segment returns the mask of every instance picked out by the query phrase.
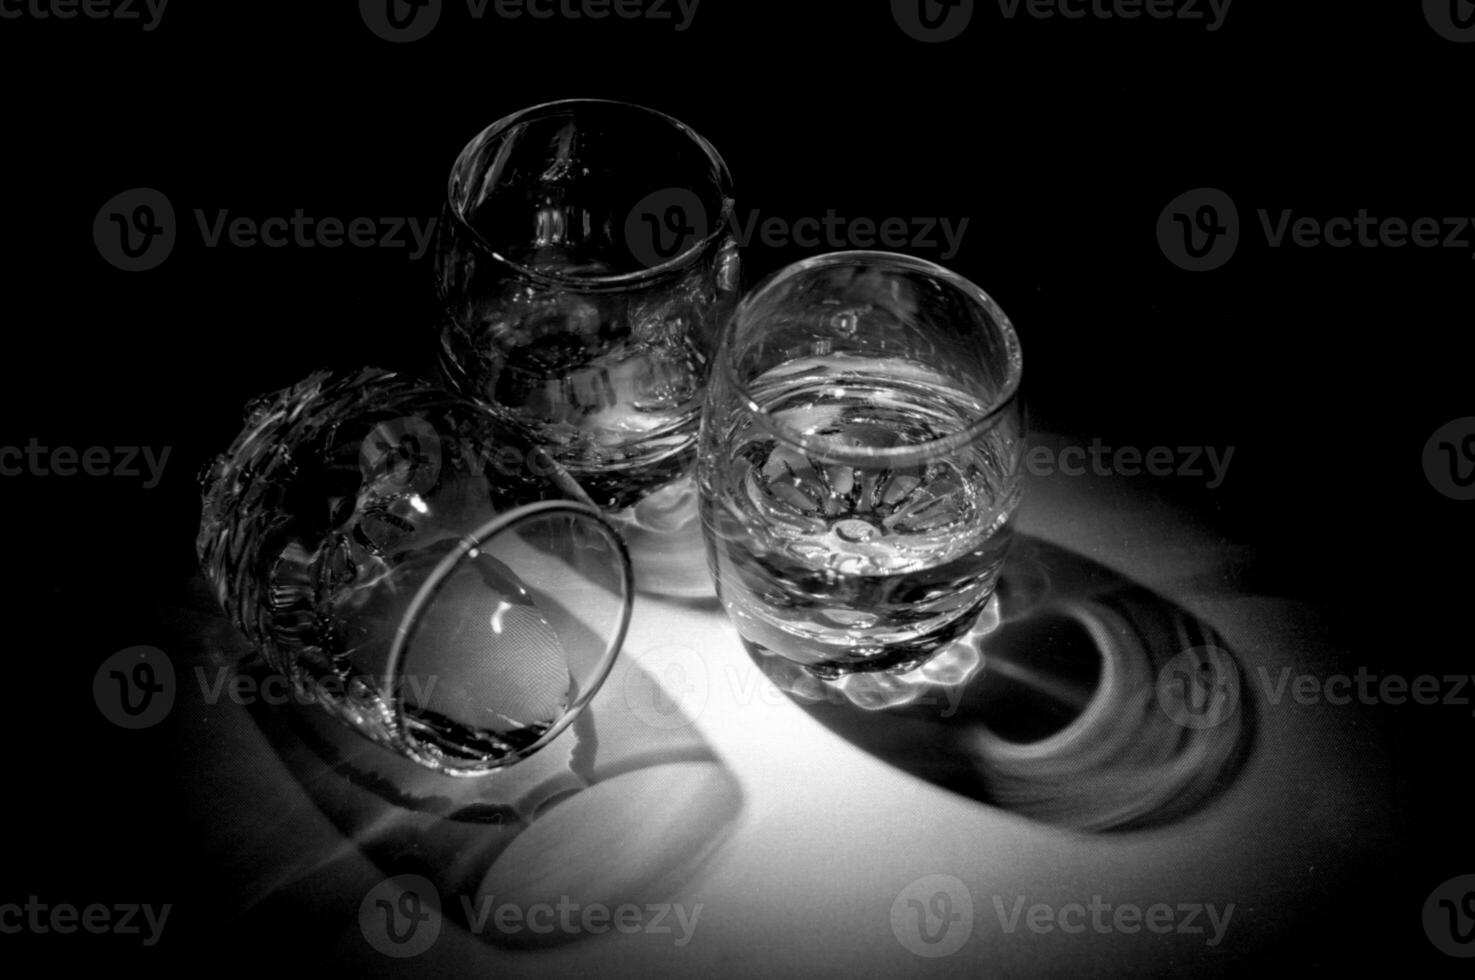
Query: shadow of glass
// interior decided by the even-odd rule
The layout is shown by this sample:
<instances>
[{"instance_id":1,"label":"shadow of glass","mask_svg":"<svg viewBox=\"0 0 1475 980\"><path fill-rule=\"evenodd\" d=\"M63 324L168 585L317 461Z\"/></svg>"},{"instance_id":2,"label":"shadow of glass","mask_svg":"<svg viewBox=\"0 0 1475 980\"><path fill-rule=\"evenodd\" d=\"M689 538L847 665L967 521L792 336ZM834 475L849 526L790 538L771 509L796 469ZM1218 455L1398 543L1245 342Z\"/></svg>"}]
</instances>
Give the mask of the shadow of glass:
<instances>
[{"instance_id":1,"label":"shadow of glass","mask_svg":"<svg viewBox=\"0 0 1475 980\"><path fill-rule=\"evenodd\" d=\"M925 684L907 704L867 710L833 688L815 698L816 684L797 685L785 661L754 655L754 662L791 698L825 726L892 765L956 793L1044 822L1085 832L1137 830L1174 823L1202 809L1232 784L1250 758L1255 740L1256 710L1244 669L1210 626L1148 589L1087 558L1041 540L1019 535L1000 579L998 627L966 638L981 651L981 669L959 684Z\"/></svg>"},{"instance_id":2,"label":"shadow of glass","mask_svg":"<svg viewBox=\"0 0 1475 980\"><path fill-rule=\"evenodd\" d=\"M564 945L594 934L576 929L501 931L488 911L492 904L528 909L536 905L641 906L665 900L722 848L744 803L737 781L690 724L654 732L626 710L633 691L660 692L657 682L621 657L593 700L569 729L542 749L514 765L482 777L456 778L428 770L366 739L315 706L295 703L250 706L252 718L305 793L346 839L388 876L415 874L428 879L439 893L446 921L497 947L530 948ZM260 676L266 668L253 658L236 669Z\"/></svg>"}]
</instances>

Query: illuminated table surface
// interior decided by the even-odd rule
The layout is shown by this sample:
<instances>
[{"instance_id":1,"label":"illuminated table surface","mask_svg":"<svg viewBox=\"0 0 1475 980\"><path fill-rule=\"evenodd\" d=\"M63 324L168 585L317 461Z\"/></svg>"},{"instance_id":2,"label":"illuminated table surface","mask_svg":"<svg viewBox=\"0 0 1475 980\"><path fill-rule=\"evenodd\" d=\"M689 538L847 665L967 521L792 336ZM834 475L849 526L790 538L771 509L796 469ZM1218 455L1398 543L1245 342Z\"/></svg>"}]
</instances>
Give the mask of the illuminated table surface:
<instances>
[{"instance_id":1,"label":"illuminated table surface","mask_svg":"<svg viewBox=\"0 0 1475 980\"><path fill-rule=\"evenodd\" d=\"M1296 910L1333 897L1372 865L1395 860L1372 843L1392 836L1387 765L1353 708L1293 703L1261 682L1333 662L1318 645L1315 610L1285 600L1230 593L1225 570L1248 555L1126 482L1090 477L1029 482L1019 524L1025 536L1006 574L1004 624L980 641L985 662L965 688L935 688L929 703L877 713L834 702L807 706L779 691L748 655L716 605L639 596L622 658L578 726L499 785L412 772L379 748L301 708L254 713L230 702L182 704L180 758L192 828L224 875L221 913L249 926L266 909L305 909L319 938L315 949L292 951L294 965L344 971L481 976L818 975L1230 973L1288 936ZM411 958L378 951L360 921L391 872L422 871L445 904L488 914L476 935L447 912L432 943ZM1176 718L1159 693L1163 660L1191 647L1231 650L1241 669L1236 702L1218 702L1219 719ZM195 665L219 665L240 654L240 641L202 599ZM1131 646L1131 624L1139 612L1161 629L1142 646L1081 658L1081 637ZM1032 710L1071 723L1025 737L983 724L994 716L1027 728ZM506 811L484 802L516 798Z\"/></svg>"}]
</instances>

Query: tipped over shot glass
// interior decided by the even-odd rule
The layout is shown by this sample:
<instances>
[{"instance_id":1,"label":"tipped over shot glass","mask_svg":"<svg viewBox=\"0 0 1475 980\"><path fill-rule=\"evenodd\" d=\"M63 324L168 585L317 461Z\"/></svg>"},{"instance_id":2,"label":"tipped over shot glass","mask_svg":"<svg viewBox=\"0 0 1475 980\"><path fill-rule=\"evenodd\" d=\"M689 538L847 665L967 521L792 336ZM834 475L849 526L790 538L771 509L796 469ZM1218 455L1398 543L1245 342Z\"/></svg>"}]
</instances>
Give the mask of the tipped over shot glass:
<instances>
[{"instance_id":1,"label":"tipped over shot glass","mask_svg":"<svg viewBox=\"0 0 1475 980\"><path fill-rule=\"evenodd\" d=\"M1010 320L983 290L942 266L907 256L881 252L843 252L812 258L783 269L749 293L722 334L703 418L698 469L706 553L721 601L754 660L825 684L916 671L975 627L992 596L1011 539L1013 515L1019 502L1024 423L1020 398L1022 350Z\"/></svg>"},{"instance_id":2,"label":"tipped over shot glass","mask_svg":"<svg viewBox=\"0 0 1475 980\"><path fill-rule=\"evenodd\" d=\"M285 677L301 698L315 702L357 731L422 766L452 776L480 775L511 765L546 746L580 714L606 677L625 636L633 598L629 560L620 536L559 466L517 428L484 407L422 381L374 369L318 374L250 403L240 436L202 473L203 511L196 547L204 571L226 613L274 671Z\"/></svg>"},{"instance_id":3,"label":"tipped over shot glass","mask_svg":"<svg viewBox=\"0 0 1475 980\"><path fill-rule=\"evenodd\" d=\"M732 217L732 180L716 148L687 125L651 109L617 101L574 99L530 107L495 122L466 145L453 166L436 247L436 280L445 315L440 337L440 362L450 385L460 393L502 408L579 481L600 507L658 529L695 519L695 494L689 490L703 391L718 329L739 298L739 264Z\"/></svg>"}]
</instances>

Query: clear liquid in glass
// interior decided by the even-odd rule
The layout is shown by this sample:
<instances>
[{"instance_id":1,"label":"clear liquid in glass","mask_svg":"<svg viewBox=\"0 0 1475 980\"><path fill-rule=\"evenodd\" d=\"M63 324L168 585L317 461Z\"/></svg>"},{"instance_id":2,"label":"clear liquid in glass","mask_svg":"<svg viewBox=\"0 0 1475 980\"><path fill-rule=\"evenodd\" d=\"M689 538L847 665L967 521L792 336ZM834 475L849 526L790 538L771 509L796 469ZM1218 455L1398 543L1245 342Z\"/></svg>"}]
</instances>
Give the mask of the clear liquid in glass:
<instances>
[{"instance_id":1,"label":"clear liquid in glass","mask_svg":"<svg viewBox=\"0 0 1475 980\"><path fill-rule=\"evenodd\" d=\"M920 446L964 429L988 408L925 365L902 359L834 355L794 360L771 369L748 387L773 426L744 411L716 424L729 427L706 443L722 447L723 458L703 461L703 519L708 530L709 560L719 593L749 649L785 657L828 679L859 670L910 670L968 630L992 593L1012 534L1010 521L1018 501L1013 442L1006 434L989 432L945 451L919 450L889 464L859 457L855 451ZM808 451L775 435L773 428L823 441L824 451Z\"/></svg>"}]
</instances>

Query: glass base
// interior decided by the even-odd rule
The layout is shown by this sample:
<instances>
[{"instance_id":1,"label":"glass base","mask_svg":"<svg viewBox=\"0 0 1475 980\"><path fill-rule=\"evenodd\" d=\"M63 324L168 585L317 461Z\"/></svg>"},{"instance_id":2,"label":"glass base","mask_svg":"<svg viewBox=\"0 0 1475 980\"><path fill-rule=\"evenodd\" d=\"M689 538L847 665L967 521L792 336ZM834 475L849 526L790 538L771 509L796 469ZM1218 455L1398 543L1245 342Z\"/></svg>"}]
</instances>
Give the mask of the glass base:
<instances>
[{"instance_id":1,"label":"glass base","mask_svg":"<svg viewBox=\"0 0 1475 980\"><path fill-rule=\"evenodd\" d=\"M985 662L981 646L982 639L997 629L1000 623L998 596L993 595L968 631L920 665L853 673L836 676L794 662L746 639L742 642L757 665L778 688L801 702L847 704L867 710L893 708L917 702L939 687L957 687L970 683L978 676Z\"/></svg>"}]
</instances>

